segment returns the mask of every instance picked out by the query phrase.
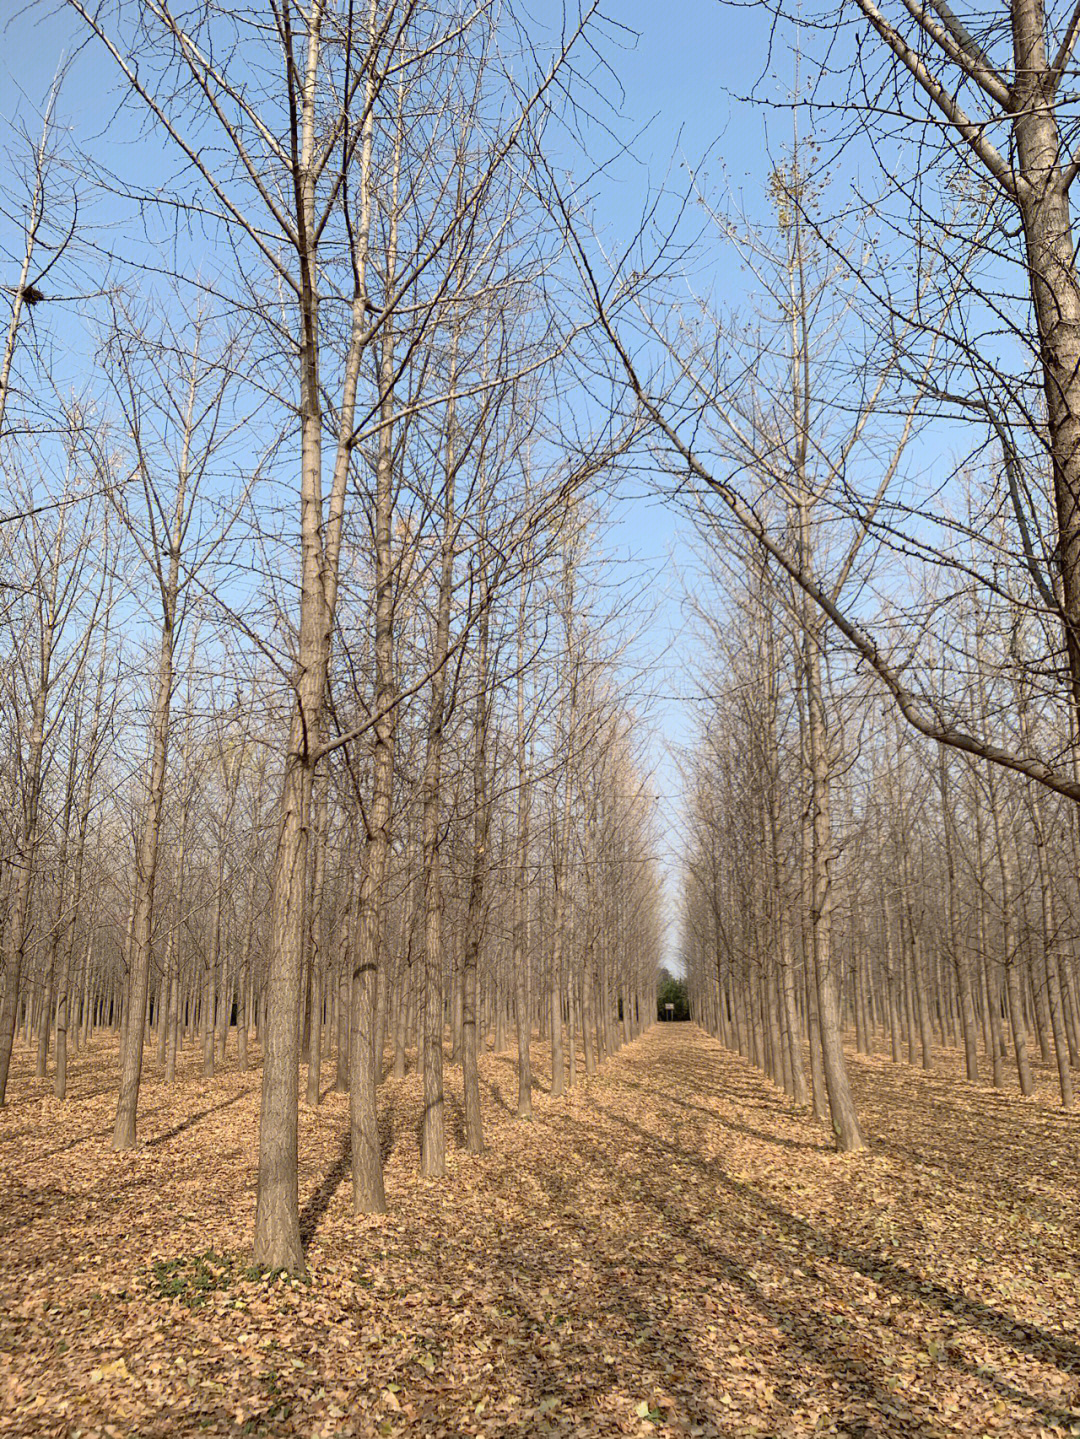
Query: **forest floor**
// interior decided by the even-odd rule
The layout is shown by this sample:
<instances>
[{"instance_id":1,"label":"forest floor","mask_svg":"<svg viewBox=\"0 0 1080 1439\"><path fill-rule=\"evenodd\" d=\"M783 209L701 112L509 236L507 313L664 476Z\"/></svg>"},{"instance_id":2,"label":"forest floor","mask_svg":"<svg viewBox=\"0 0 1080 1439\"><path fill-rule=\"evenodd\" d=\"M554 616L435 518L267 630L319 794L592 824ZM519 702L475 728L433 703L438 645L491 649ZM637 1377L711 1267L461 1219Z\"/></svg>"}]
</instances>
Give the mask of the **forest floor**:
<instances>
[{"instance_id":1,"label":"forest floor","mask_svg":"<svg viewBox=\"0 0 1080 1439\"><path fill-rule=\"evenodd\" d=\"M137 1153L116 1156L109 1147L116 1078L115 1050L103 1042L75 1059L70 1101L61 1106L20 1057L9 1108L0 1113L0 1434L35 1436L443 1435L1004 1436L1080 1435L1080 1119L1054 1110L1048 1083L1034 1102L960 1082L950 1055L934 1075L851 1056L857 1099L873 1148L854 1157L834 1154L821 1130L746 1064L690 1025L656 1026L563 1100L536 1090L533 1122L516 1121L514 1056L486 1054L481 1071L489 1152L476 1158L460 1150L460 1073L447 1065L451 1154L445 1182L418 1178L419 1083L414 1076L382 1086L389 1215L353 1219L348 1172L346 1096L332 1093L302 1117L302 1206L311 1280L296 1284L249 1271L260 1076L227 1063L211 1081L195 1077L195 1057L174 1089L146 1081Z\"/></svg>"}]
</instances>

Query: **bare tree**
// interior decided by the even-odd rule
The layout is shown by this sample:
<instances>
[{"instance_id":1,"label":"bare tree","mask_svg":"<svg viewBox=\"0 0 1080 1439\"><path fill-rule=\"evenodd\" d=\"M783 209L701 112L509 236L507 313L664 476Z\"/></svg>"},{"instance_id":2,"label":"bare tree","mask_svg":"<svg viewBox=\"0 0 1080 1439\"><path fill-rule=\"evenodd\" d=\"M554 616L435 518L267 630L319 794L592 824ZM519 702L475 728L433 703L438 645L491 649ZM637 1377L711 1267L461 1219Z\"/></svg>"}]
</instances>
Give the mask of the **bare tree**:
<instances>
[{"instance_id":1,"label":"bare tree","mask_svg":"<svg viewBox=\"0 0 1080 1439\"><path fill-rule=\"evenodd\" d=\"M113 491L113 500L146 565L160 605L159 639L152 682L150 759L144 811L137 842L132 909L127 1028L113 1147L120 1150L134 1147L150 976L155 884L165 796L175 657L189 591L228 533L228 521L193 551L188 541L202 491L231 429L224 407L236 357L226 348L209 355L204 323L197 319L190 340L169 331L151 341L129 312L117 312L109 342L110 373L116 377L116 391L131 452L138 509L131 503L127 487ZM220 937L220 888L215 933Z\"/></svg>"},{"instance_id":2,"label":"bare tree","mask_svg":"<svg viewBox=\"0 0 1080 1439\"><path fill-rule=\"evenodd\" d=\"M299 986L301 981L307 842L314 771L324 755L322 735L350 460L357 441L357 391L363 355L378 332L417 285L435 255L451 250L507 156L515 150L589 15L584 15L558 39L551 64L538 70L461 194L443 189L392 289L374 301L368 284L373 115L392 72L451 72L443 57L467 56L471 35L491 24L484 9L438 12L413 4L371 4L362 16L325 5L272 7L265 28L239 38L227 13L183 19L163 0L135 12L121 2L104 12L70 1L119 67L134 102L145 108L189 163L199 202L251 257L263 261L292 311L284 326L295 357L295 409L300 435L299 494L301 579L293 690L295 704L286 754L273 885L263 1071L263 1097L255 1258L271 1268L303 1272L296 1171ZM335 243L345 258L346 287L335 292L324 257ZM207 124L215 130L229 162L211 160L221 149L201 143ZM328 403L332 405L328 493L323 475ZM258 95L249 82L254 73L273 77ZM248 46L263 46L257 62Z\"/></svg>"},{"instance_id":3,"label":"bare tree","mask_svg":"<svg viewBox=\"0 0 1080 1439\"><path fill-rule=\"evenodd\" d=\"M40 493L21 491L22 520L3 531L9 550L7 571L15 580L24 632L9 680L9 698L19 719L19 775L12 840L14 878L5 935L4 983L0 1007L0 1105L5 1099L32 914L32 900L42 835L41 804L51 746L61 733L67 710L79 686L105 584L100 570L96 574L90 536L98 520L97 501L84 499L85 475L80 469L77 441L69 434L58 505L38 504ZM13 540L18 546L17 556L9 548Z\"/></svg>"}]
</instances>

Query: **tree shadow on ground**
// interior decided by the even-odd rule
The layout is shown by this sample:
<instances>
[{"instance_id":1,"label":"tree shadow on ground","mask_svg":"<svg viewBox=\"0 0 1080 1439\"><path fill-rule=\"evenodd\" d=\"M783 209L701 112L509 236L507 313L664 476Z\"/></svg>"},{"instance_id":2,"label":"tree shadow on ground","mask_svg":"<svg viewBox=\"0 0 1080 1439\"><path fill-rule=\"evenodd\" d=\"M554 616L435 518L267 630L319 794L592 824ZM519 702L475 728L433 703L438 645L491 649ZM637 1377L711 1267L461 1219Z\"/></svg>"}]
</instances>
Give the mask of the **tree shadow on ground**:
<instances>
[{"instance_id":1,"label":"tree shadow on ground","mask_svg":"<svg viewBox=\"0 0 1080 1439\"><path fill-rule=\"evenodd\" d=\"M493 1101L509 1114L512 1115L516 1114L516 1109L509 1102L503 1093L501 1085L495 1081L489 1081L485 1086Z\"/></svg>"},{"instance_id":2,"label":"tree shadow on ground","mask_svg":"<svg viewBox=\"0 0 1080 1439\"><path fill-rule=\"evenodd\" d=\"M701 1115L710 1122L769 1144L800 1151L815 1152L827 1151L832 1147L824 1138L819 1142L808 1140L799 1140L757 1129L719 1114L715 1110L694 1104L665 1092L661 1098L665 1106L672 1106ZM650 1093L646 1086L627 1080L622 1080L619 1087ZM786 1115L798 1112L784 1110L778 1107L776 1113ZM736 1094L730 1093L725 1098L736 1098Z\"/></svg>"},{"instance_id":3,"label":"tree shadow on ground","mask_svg":"<svg viewBox=\"0 0 1080 1439\"><path fill-rule=\"evenodd\" d=\"M880 1318L835 1326L802 1291L773 1282L764 1289L748 1255L762 1253L765 1264L783 1267L786 1256L809 1271L811 1283L823 1283L822 1298L845 1293L842 1276L819 1271L822 1263L849 1270L901 1298L911 1326L903 1333L903 1345L919 1347L926 1319L939 1314L946 1330L980 1332L1008 1350L1030 1357L1072 1378L1080 1373L1080 1350L1068 1335L1012 1315L905 1264L802 1218L753 1185L726 1173L723 1157L711 1158L701 1148L708 1131L743 1130L765 1143L779 1143L778 1137L760 1134L692 1103L682 1106L690 1117L684 1133L656 1132L588 1092L591 1114L547 1115L588 1170L606 1169L617 1178L616 1188L654 1211L674 1244L697 1261L698 1271L741 1295L748 1308L771 1326L771 1344L779 1344L768 1377L777 1403L788 1417L811 1391L814 1371L822 1378L816 1392L832 1391L843 1406L841 1431L852 1436L877 1436L895 1426L928 1439L941 1433L934 1397L905 1395L896 1388L894 1347ZM1041 1381L992 1367L943 1344L927 1373L950 1370L1029 1413L1036 1424L1060 1425L1076 1418L1052 1379L1041 1393ZM679 1166L697 1171L704 1183L690 1186L697 1196L727 1192L732 1202L716 1211L731 1232L731 1244L717 1243L700 1215L665 1192L664 1181ZM552 1209L572 1212L571 1176L553 1177L539 1176ZM620 1074L618 1088L635 1088L649 1095L661 1114L675 1098L663 1084L639 1084ZM662 1267L637 1262L637 1291L651 1279L660 1289L671 1280ZM731 1104L756 1078L735 1071L732 1085L714 1091ZM693 1364L694 1330L671 1333L671 1342ZM699 1098L700 1078L687 1070L672 1081ZM606 1262L602 1232L589 1254L594 1263ZM610 1134L619 1127L628 1132L628 1142L613 1149ZM605 1285L609 1292L619 1289L618 1268ZM717 1295L727 1327L737 1322ZM867 1339L883 1346L880 1358L867 1349ZM783 1106L767 1100L755 1107L779 1110Z\"/></svg>"},{"instance_id":4,"label":"tree shadow on ground","mask_svg":"<svg viewBox=\"0 0 1080 1439\"><path fill-rule=\"evenodd\" d=\"M449 1134L455 1147L461 1149L465 1147L466 1139L463 1107L454 1095L449 1094L445 1095Z\"/></svg>"},{"instance_id":5,"label":"tree shadow on ground","mask_svg":"<svg viewBox=\"0 0 1080 1439\"><path fill-rule=\"evenodd\" d=\"M211 1106L190 1116L170 1129L146 1141L144 1148L153 1148L163 1144L194 1127L199 1121L212 1114L228 1108L254 1092L251 1087L240 1091L236 1094L216 1105Z\"/></svg>"},{"instance_id":6,"label":"tree shadow on ground","mask_svg":"<svg viewBox=\"0 0 1080 1439\"><path fill-rule=\"evenodd\" d=\"M698 1170L713 1183L749 1205L809 1253L824 1255L900 1295L917 1294L920 1301L960 1318L1006 1344L1048 1361L1071 1375L1080 1374L1080 1349L1065 1336L1008 1314L958 1290L953 1290L875 1251L863 1250L818 1228L748 1184L725 1173L720 1160L710 1160L654 1134L619 1113L597 1105L600 1114L636 1134L643 1144L660 1150ZM597 1152L598 1163L603 1157L602 1151Z\"/></svg>"},{"instance_id":7,"label":"tree shadow on ground","mask_svg":"<svg viewBox=\"0 0 1080 1439\"><path fill-rule=\"evenodd\" d=\"M300 1235L303 1246L306 1250L314 1238L320 1222L326 1214L338 1190L351 1172L352 1155L351 1134L347 1128L339 1147L339 1153L325 1173L319 1185L306 1202L300 1216ZM378 1117L380 1162L386 1165L394 1146L394 1131L393 1114L385 1112Z\"/></svg>"},{"instance_id":8,"label":"tree shadow on ground","mask_svg":"<svg viewBox=\"0 0 1080 1439\"><path fill-rule=\"evenodd\" d=\"M319 1186L309 1198L300 1214L300 1240L306 1251L314 1237L319 1223L326 1213L336 1193L350 1170L352 1149L350 1132L346 1131L338 1155L324 1176Z\"/></svg>"}]
</instances>

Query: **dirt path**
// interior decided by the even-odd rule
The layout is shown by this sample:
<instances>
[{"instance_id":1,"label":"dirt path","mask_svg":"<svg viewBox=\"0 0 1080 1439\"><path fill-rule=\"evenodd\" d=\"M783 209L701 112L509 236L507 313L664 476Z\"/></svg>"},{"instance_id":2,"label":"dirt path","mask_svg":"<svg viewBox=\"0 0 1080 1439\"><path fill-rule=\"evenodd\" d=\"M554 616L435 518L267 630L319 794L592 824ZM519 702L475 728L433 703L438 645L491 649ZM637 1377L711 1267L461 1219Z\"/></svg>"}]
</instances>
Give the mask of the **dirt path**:
<instances>
[{"instance_id":1,"label":"dirt path","mask_svg":"<svg viewBox=\"0 0 1080 1439\"><path fill-rule=\"evenodd\" d=\"M446 1183L421 1182L416 1172L417 1080L384 1085L389 1217L352 1220L345 1147L347 1098L334 1094L304 1120L304 1199L312 1282L299 1286L244 1273L252 1218L258 1075L227 1069L211 1082L189 1076L174 1094L148 1083L143 1149L129 1157L108 1151L114 1073L80 1055L66 1108L20 1071L0 1136L0 1433L26 1435L617 1435L1080 1435L1080 1122L1041 1105L874 1061L853 1061L858 1098L875 1149L854 1158L832 1154L818 1128L746 1065L689 1025L657 1026L566 1101L538 1093L532 1124L512 1118L513 1057L486 1055L482 1083L491 1150L479 1159L454 1151ZM455 1072L448 1065L453 1129L460 1124Z\"/></svg>"}]
</instances>

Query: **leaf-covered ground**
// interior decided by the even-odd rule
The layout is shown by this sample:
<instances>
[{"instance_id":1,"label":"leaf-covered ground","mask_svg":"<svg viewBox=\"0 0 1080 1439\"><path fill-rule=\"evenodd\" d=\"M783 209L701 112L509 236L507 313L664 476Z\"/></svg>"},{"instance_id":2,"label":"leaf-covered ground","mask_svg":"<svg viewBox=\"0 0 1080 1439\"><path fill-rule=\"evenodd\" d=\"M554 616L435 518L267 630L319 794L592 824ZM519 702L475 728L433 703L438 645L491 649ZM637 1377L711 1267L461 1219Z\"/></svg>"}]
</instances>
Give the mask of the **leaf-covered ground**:
<instances>
[{"instance_id":1,"label":"leaf-covered ground","mask_svg":"<svg viewBox=\"0 0 1080 1439\"><path fill-rule=\"evenodd\" d=\"M382 1087L389 1216L353 1219L348 1174L346 1097L332 1093L302 1121L302 1193L311 1282L272 1281L248 1269L259 1075L227 1066L210 1082L186 1073L174 1090L147 1081L137 1154L110 1153L116 1055L103 1044L76 1059L71 1100L62 1106L21 1067L0 1130L0 1433L37 1436L336 1435L1066 1435L1080 1432L1080 1122L1054 1110L1048 1088L1037 1102L957 1082L951 1058L931 1077L878 1059L851 1061L872 1151L847 1157L831 1152L822 1133L748 1066L690 1025L657 1026L562 1101L537 1090L532 1123L515 1120L513 1056L488 1054L481 1063L489 1153L476 1159L453 1147L445 1183L417 1177L418 1083L414 1076ZM457 1071L447 1066L451 1134L461 1131Z\"/></svg>"}]
</instances>

